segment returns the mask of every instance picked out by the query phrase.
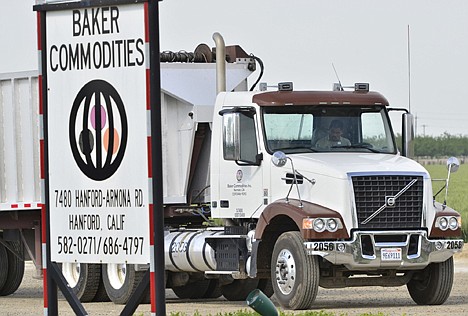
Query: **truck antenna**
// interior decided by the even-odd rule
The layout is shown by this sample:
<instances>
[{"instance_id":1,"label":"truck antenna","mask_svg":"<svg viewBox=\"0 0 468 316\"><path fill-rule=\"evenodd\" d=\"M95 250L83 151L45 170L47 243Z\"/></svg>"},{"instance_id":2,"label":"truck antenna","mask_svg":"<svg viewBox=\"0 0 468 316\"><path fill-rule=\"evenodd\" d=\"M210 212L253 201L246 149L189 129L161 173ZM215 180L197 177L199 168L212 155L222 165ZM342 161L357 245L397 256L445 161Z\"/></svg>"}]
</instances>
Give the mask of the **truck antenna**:
<instances>
[{"instance_id":1,"label":"truck antenna","mask_svg":"<svg viewBox=\"0 0 468 316\"><path fill-rule=\"evenodd\" d=\"M344 89L339 78L338 74L334 65L334 63L332 63L332 66L338 81L339 87L339 91L344 91Z\"/></svg>"}]
</instances>

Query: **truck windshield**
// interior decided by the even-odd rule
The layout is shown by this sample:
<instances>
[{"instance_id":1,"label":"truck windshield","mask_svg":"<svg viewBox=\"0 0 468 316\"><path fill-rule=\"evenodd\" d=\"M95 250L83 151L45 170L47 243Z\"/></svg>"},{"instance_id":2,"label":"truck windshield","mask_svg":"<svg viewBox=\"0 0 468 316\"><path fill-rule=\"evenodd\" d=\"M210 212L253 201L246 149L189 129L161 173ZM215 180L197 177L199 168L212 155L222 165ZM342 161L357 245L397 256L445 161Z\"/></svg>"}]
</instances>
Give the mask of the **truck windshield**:
<instances>
[{"instance_id":1,"label":"truck windshield","mask_svg":"<svg viewBox=\"0 0 468 316\"><path fill-rule=\"evenodd\" d=\"M268 152L272 153L279 150L288 153L324 152L362 152L397 153L392 132L387 113L384 107L380 106L363 107L355 106L321 106L280 106L262 107L262 116L265 139Z\"/></svg>"}]
</instances>

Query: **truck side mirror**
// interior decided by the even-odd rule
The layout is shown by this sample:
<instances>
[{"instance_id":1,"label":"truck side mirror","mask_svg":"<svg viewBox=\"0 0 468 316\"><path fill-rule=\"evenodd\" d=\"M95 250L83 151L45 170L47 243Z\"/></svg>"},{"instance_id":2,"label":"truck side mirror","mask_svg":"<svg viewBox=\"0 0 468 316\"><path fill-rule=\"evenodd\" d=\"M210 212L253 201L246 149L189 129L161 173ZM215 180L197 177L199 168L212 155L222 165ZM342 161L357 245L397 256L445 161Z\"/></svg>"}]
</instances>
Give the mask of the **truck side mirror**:
<instances>
[{"instance_id":1,"label":"truck side mirror","mask_svg":"<svg viewBox=\"0 0 468 316\"><path fill-rule=\"evenodd\" d=\"M455 157L449 157L447 161L447 168L449 172L449 173L453 173L457 171L458 170L460 165L459 160Z\"/></svg>"},{"instance_id":2,"label":"truck side mirror","mask_svg":"<svg viewBox=\"0 0 468 316\"><path fill-rule=\"evenodd\" d=\"M231 112L226 112L222 113L223 117L223 155L225 160L232 160L248 164L259 165L263 156L258 153L258 149L256 137L257 133L256 132L254 116L252 111L246 110L247 111Z\"/></svg>"},{"instance_id":3,"label":"truck side mirror","mask_svg":"<svg viewBox=\"0 0 468 316\"><path fill-rule=\"evenodd\" d=\"M288 158L284 152L280 151L277 151L273 153L272 158L272 163L277 167L283 167L286 163Z\"/></svg>"},{"instance_id":4,"label":"truck side mirror","mask_svg":"<svg viewBox=\"0 0 468 316\"><path fill-rule=\"evenodd\" d=\"M414 157L414 116L410 113L403 113L402 116L402 155L406 157L410 158Z\"/></svg>"}]
</instances>

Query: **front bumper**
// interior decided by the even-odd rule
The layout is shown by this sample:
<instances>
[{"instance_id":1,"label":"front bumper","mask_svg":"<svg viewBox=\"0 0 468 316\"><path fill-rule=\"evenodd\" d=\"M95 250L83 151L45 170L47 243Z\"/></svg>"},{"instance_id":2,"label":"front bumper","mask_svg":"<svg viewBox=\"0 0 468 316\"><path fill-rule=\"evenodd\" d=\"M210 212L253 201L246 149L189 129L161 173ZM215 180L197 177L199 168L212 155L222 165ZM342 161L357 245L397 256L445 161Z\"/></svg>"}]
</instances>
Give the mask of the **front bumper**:
<instances>
[{"instance_id":1,"label":"front bumper","mask_svg":"<svg viewBox=\"0 0 468 316\"><path fill-rule=\"evenodd\" d=\"M415 231L359 231L353 233L353 239L350 241L311 241L303 242L308 255L317 255L322 257L331 263L337 265L343 265L350 270L366 270L395 269L400 270L421 269L433 262L442 262L447 260L455 253L462 251L464 244L463 239L428 239L426 231L420 230Z\"/></svg>"}]
</instances>

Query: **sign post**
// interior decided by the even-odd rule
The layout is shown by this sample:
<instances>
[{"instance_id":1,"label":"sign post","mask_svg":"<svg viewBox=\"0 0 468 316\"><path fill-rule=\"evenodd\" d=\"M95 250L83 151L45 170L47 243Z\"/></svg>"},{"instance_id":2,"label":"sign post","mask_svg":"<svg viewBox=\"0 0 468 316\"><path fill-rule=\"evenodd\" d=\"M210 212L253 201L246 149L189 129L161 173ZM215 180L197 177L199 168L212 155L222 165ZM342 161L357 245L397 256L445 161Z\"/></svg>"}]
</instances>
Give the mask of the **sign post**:
<instances>
[{"instance_id":1,"label":"sign post","mask_svg":"<svg viewBox=\"0 0 468 316\"><path fill-rule=\"evenodd\" d=\"M38 12L39 51L41 56L40 94L43 125L43 138L41 150L43 157L42 174L46 206L44 212L46 243L43 248L47 256L45 263L45 311L57 315L57 284L76 313L86 314L75 295L69 290L56 262L98 263L105 264L150 264L150 269L135 295L123 312L131 314L136 308L145 290L151 282L152 313L165 314L162 191L161 136L158 0L93 0L42 4L34 7Z\"/></svg>"}]
</instances>

